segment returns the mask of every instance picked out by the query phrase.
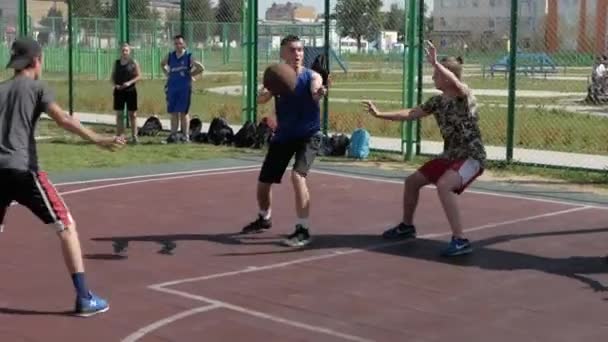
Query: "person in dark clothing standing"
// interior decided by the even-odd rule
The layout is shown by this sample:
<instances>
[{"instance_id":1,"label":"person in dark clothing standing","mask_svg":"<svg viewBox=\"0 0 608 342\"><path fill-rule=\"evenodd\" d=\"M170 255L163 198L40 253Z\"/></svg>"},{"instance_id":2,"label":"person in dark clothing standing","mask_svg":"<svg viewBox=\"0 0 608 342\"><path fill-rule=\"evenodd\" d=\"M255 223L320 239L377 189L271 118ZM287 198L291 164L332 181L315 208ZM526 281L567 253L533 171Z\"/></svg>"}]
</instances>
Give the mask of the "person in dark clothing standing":
<instances>
[{"instance_id":1,"label":"person in dark clothing standing","mask_svg":"<svg viewBox=\"0 0 608 342\"><path fill-rule=\"evenodd\" d=\"M124 123L122 115L126 104L131 125L131 143L137 143L137 119L138 101L137 92L135 84L140 80L141 76L139 64L131 56L131 46L126 43L122 45L120 58L116 60L112 74L112 81L114 85L114 109L117 113L116 119L117 131L118 136L124 135Z\"/></svg>"}]
</instances>

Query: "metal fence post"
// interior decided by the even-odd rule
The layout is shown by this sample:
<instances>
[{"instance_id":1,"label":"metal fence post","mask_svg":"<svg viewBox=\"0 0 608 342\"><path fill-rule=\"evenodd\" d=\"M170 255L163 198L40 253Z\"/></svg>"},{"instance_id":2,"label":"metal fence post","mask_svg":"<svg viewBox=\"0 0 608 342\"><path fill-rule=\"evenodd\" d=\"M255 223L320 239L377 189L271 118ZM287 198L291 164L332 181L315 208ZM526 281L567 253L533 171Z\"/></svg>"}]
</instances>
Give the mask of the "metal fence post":
<instances>
[{"instance_id":1,"label":"metal fence post","mask_svg":"<svg viewBox=\"0 0 608 342\"><path fill-rule=\"evenodd\" d=\"M128 27L129 19L129 11L128 0L119 0L119 5L118 14L119 26L120 44L129 43L129 25ZM130 128L130 124L127 110L126 105L123 109L123 117L124 127Z\"/></svg>"},{"instance_id":2,"label":"metal fence post","mask_svg":"<svg viewBox=\"0 0 608 342\"><path fill-rule=\"evenodd\" d=\"M324 47L327 64L326 66L329 73L331 65L330 51L331 47L330 46L330 11L331 9L330 0L325 0L325 8L324 19L325 23L324 28ZM323 115L322 130L325 135L328 131L329 119L329 93L323 98Z\"/></svg>"},{"instance_id":3,"label":"metal fence post","mask_svg":"<svg viewBox=\"0 0 608 342\"><path fill-rule=\"evenodd\" d=\"M513 158L514 143L515 125L516 76L517 66L517 34L518 4L518 0L511 0L511 7L510 38L509 50L509 68L508 101L507 121L506 144L506 158L507 162L511 162Z\"/></svg>"},{"instance_id":4,"label":"metal fence post","mask_svg":"<svg viewBox=\"0 0 608 342\"><path fill-rule=\"evenodd\" d=\"M18 7L18 28L19 32L18 32L20 36L26 36L28 33L28 29L27 31L28 25L27 4L27 0L19 0Z\"/></svg>"},{"instance_id":5,"label":"metal fence post","mask_svg":"<svg viewBox=\"0 0 608 342\"><path fill-rule=\"evenodd\" d=\"M74 35L73 27L73 0L67 0L68 32L68 104L69 114L73 116L74 110L74 87L73 80L74 82L73 63L73 50L74 46L73 41L73 33Z\"/></svg>"},{"instance_id":6,"label":"metal fence post","mask_svg":"<svg viewBox=\"0 0 608 342\"><path fill-rule=\"evenodd\" d=\"M415 94L415 76L417 40L416 35L417 5L415 0L409 0L408 6L406 23L407 33L407 58L404 50L404 70L407 69L407 74L404 81L405 88L403 106L405 108L411 108L414 106ZM402 127L402 147L405 139L405 159L409 161L413 160L414 154L414 122L408 120Z\"/></svg>"}]
</instances>

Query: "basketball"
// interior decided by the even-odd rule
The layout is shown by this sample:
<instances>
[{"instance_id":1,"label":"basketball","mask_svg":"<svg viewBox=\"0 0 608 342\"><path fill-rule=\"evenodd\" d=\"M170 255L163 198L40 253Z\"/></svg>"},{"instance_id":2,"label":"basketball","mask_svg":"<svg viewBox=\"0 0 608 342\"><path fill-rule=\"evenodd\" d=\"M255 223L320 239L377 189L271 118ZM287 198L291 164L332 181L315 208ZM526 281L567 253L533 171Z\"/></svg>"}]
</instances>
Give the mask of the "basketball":
<instances>
[{"instance_id":1,"label":"basketball","mask_svg":"<svg viewBox=\"0 0 608 342\"><path fill-rule=\"evenodd\" d=\"M263 81L264 87L270 91L274 95L280 95L292 93L295 91L296 82L297 76L295 70L287 64L280 63L271 65L264 71Z\"/></svg>"}]
</instances>

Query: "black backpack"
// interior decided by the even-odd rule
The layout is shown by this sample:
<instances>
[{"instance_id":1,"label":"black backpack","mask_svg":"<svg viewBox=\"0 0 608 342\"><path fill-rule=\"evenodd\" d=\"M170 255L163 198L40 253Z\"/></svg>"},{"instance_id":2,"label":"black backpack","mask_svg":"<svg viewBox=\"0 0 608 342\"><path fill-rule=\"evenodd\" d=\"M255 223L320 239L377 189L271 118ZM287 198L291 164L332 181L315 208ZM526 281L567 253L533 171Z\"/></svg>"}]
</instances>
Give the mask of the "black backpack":
<instances>
[{"instance_id":1,"label":"black backpack","mask_svg":"<svg viewBox=\"0 0 608 342\"><path fill-rule=\"evenodd\" d=\"M330 154L332 156L345 156L348 149L349 143L350 145L350 140L346 135L342 134L337 134L339 135L333 135L330 139L329 143L331 151Z\"/></svg>"},{"instance_id":2,"label":"black backpack","mask_svg":"<svg viewBox=\"0 0 608 342\"><path fill-rule=\"evenodd\" d=\"M228 125L227 121L223 118L216 117L212 121L210 125L207 137L209 143L216 145L229 145L232 143L234 135L233 129Z\"/></svg>"},{"instance_id":3,"label":"black backpack","mask_svg":"<svg viewBox=\"0 0 608 342\"><path fill-rule=\"evenodd\" d=\"M173 133L168 136L166 142L169 144L180 143L184 143L187 141L187 137L181 132L176 132L178 133Z\"/></svg>"},{"instance_id":4,"label":"black backpack","mask_svg":"<svg viewBox=\"0 0 608 342\"><path fill-rule=\"evenodd\" d=\"M317 156L327 156L331 155L332 149L331 138L323 133L323 135L321 139L321 145L318 151L317 152Z\"/></svg>"},{"instance_id":5,"label":"black backpack","mask_svg":"<svg viewBox=\"0 0 608 342\"><path fill-rule=\"evenodd\" d=\"M162 132L162 124L158 117L154 116L151 116L146 120L144 124L138 131L138 135L141 136L154 136L158 135L161 130Z\"/></svg>"},{"instance_id":6,"label":"black backpack","mask_svg":"<svg viewBox=\"0 0 608 342\"><path fill-rule=\"evenodd\" d=\"M189 136L191 141L196 142L204 142L205 138L204 135L207 135L204 133L202 133L202 121L198 118L196 117L190 120L189 129Z\"/></svg>"},{"instance_id":7,"label":"black backpack","mask_svg":"<svg viewBox=\"0 0 608 342\"><path fill-rule=\"evenodd\" d=\"M274 133L273 129L270 127L267 121L267 118L263 118L260 122L256 130L255 142L253 147L257 149L263 148L270 143Z\"/></svg>"},{"instance_id":8,"label":"black backpack","mask_svg":"<svg viewBox=\"0 0 608 342\"><path fill-rule=\"evenodd\" d=\"M248 120L237 133L234 137L234 145L237 147L249 148L253 146L256 142L256 127L254 123Z\"/></svg>"}]
</instances>

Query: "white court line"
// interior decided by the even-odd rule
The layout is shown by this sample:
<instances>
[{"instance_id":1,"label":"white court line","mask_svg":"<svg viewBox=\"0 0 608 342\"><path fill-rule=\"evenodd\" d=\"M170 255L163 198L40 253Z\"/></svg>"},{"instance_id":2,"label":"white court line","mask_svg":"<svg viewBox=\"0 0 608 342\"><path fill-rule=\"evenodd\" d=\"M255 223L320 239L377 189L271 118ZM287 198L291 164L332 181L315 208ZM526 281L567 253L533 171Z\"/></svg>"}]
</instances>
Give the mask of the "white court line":
<instances>
[{"instance_id":1,"label":"white court line","mask_svg":"<svg viewBox=\"0 0 608 342\"><path fill-rule=\"evenodd\" d=\"M289 266L295 264L336 257L342 255L352 254L368 250L380 249L393 245L398 245L407 242L396 242L371 246L365 249L359 249L347 251L335 251L329 254L313 257L298 259L288 262L258 267L250 267L243 270L184 280L155 285L151 285L150 288L159 291L187 297L192 299L192 294L176 290L166 289L162 286L175 285L190 282L216 278ZM285 319L227 303L199 296L203 301L253 316L321 333L354 341L368 341L359 337L345 334L321 327ZM104 185L64 192L62 195L73 194L119 186L167 180L180 179L202 176L247 172L257 170L257 167L243 167L229 171L205 172L187 171L178 176L171 176L149 179L142 179L135 181ZM545 217L554 216L570 212L593 208L592 206L579 206L574 208L533 216L471 228L465 231L481 230L493 228L500 226ZM144 328L155 330L157 326L165 326L177 320L195 314L192 309L164 319ZM400 184L402 182L368 177L361 177L325 171L314 170L319 173L348 178L356 178L371 181L377 181ZM450 233L431 234L421 237L435 237L444 236ZM571 203L559 202L539 199L538 201L575 205ZM138 178L148 178L155 177L153 174L144 176L134 176ZM520 197L519 199L538 200L534 198ZM147 333L143 332L141 336L134 340L125 341L135 341ZM213 305L206 307L211 309ZM493 193L489 195L499 195Z\"/></svg>"},{"instance_id":2,"label":"white court line","mask_svg":"<svg viewBox=\"0 0 608 342\"><path fill-rule=\"evenodd\" d=\"M116 181L147 178L156 178L149 181L176 179L181 179L170 177L164 178L164 176L169 176L195 174L208 174L212 175L219 174L223 171L234 171L233 174L239 171L246 172L259 169L260 165L254 165L250 166L245 166L221 168L198 170L163 173L135 176L96 179L90 180L60 183L54 185L59 186L85 184L109 181ZM588 206L597 209L608 210L607 206L586 205L576 201L556 200L542 198L522 195L508 194L496 192L468 189L467 193L484 195L497 197L519 199L539 202L579 206ZM399 181L378 177L363 176L331 171L322 170L315 168L314 173L322 174L346 178L363 180L384 183L403 184L403 181ZM137 183L126 182L112 185L115 186L133 184ZM432 185L426 187L433 187Z\"/></svg>"},{"instance_id":3,"label":"white court line","mask_svg":"<svg viewBox=\"0 0 608 342\"><path fill-rule=\"evenodd\" d=\"M308 324L283 318L258 311L249 309L211 298L200 296L177 290L158 287L153 289L155 290L164 293L178 296L207 303L220 307L231 310L251 316L276 322L282 324L331 336L350 341L363 342L371 342L372 340L365 339L360 337L343 333L327 328ZM124 340L121 342L130 342L125 340Z\"/></svg>"},{"instance_id":4,"label":"white court line","mask_svg":"<svg viewBox=\"0 0 608 342\"><path fill-rule=\"evenodd\" d=\"M178 176L165 177L139 180L127 182L109 184L84 188L75 190L68 191L60 193L63 196L73 194L104 189L109 188L136 184L156 182L171 180L199 177L215 175L223 175L228 174L249 172L253 171L257 171L257 169L248 169L244 170L225 171L215 172L210 172L194 174L190 174Z\"/></svg>"},{"instance_id":5,"label":"white court line","mask_svg":"<svg viewBox=\"0 0 608 342\"><path fill-rule=\"evenodd\" d=\"M324 327L312 325L292 320L287 319L235 305L215 299L197 295L183 291L166 288L169 287L189 283L240 275L250 273L281 268L293 265L333 258L344 255L350 255L366 251L370 251L413 242L411 240L397 242L378 244L362 249L354 249L346 251L334 251L331 253L257 267L249 267L241 270L173 281L148 286L149 289L163 293L174 295L188 299L200 301L256 317L273 321L279 323L336 337L351 341L371 341L361 337L350 335L332 330ZM495 228L506 225L528 221L536 219L550 217L584 210L593 209L588 206L583 206L531 216L474 227L463 230L467 233ZM452 234L448 232L422 235L421 238L429 238L446 236ZM123 342L131 342L129 341L123 340Z\"/></svg>"},{"instance_id":6,"label":"white court line","mask_svg":"<svg viewBox=\"0 0 608 342\"><path fill-rule=\"evenodd\" d=\"M204 306L185 311L179 313L153 323L142 328L130 335L123 339L122 342L133 342L137 341L146 335L165 326L173 323L179 320L201 313L210 311L221 307L220 305L212 304L210 305Z\"/></svg>"},{"instance_id":7,"label":"white court line","mask_svg":"<svg viewBox=\"0 0 608 342\"><path fill-rule=\"evenodd\" d=\"M406 240L404 241L390 242L372 245L368 247L359 249L353 249L345 251L335 251L331 253L296 259L284 262L255 267L248 267L240 270L220 273L197 277L171 281L158 284L150 285L149 288L157 290L159 288L179 285L187 283L196 282L250 273L280 268L320 260L328 259L340 256L354 254L367 251L371 251L410 243L414 240ZM511 220L492 223L470 228L464 230L465 233L491 229L507 225L543 218L551 217L584 210L592 209L592 207L586 206L556 211ZM452 232L445 232L443 233L435 233L422 235L418 238L435 238L449 236Z\"/></svg>"},{"instance_id":8,"label":"white court line","mask_svg":"<svg viewBox=\"0 0 608 342\"><path fill-rule=\"evenodd\" d=\"M522 195L508 194L497 192L479 190L467 189L465 193L477 194L496 197L509 198L540 202L558 204L573 206L581 206L604 210L608 210L608 207L604 206L588 205L581 202L562 200L556 200ZM362 180L384 183L403 184L403 181L400 181L378 177L370 177L357 175L353 175L339 172L329 171L314 169L315 173ZM433 188L436 186L429 185L425 188Z\"/></svg>"},{"instance_id":9,"label":"white court line","mask_svg":"<svg viewBox=\"0 0 608 342\"><path fill-rule=\"evenodd\" d=\"M59 183L55 184L56 186L77 185L82 184L86 184L110 181L117 181L139 179L181 175L190 174L206 173L215 172L226 171L239 170L248 171L247 169L255 168L259 168L261 165L252 165L248 166L242 166L232 167L218 168L204 169L185 171L173 172L150 174L143 175L131 176L108 178L103 178L88 180L78 181Z\"/></svg>"}]
</instances>

